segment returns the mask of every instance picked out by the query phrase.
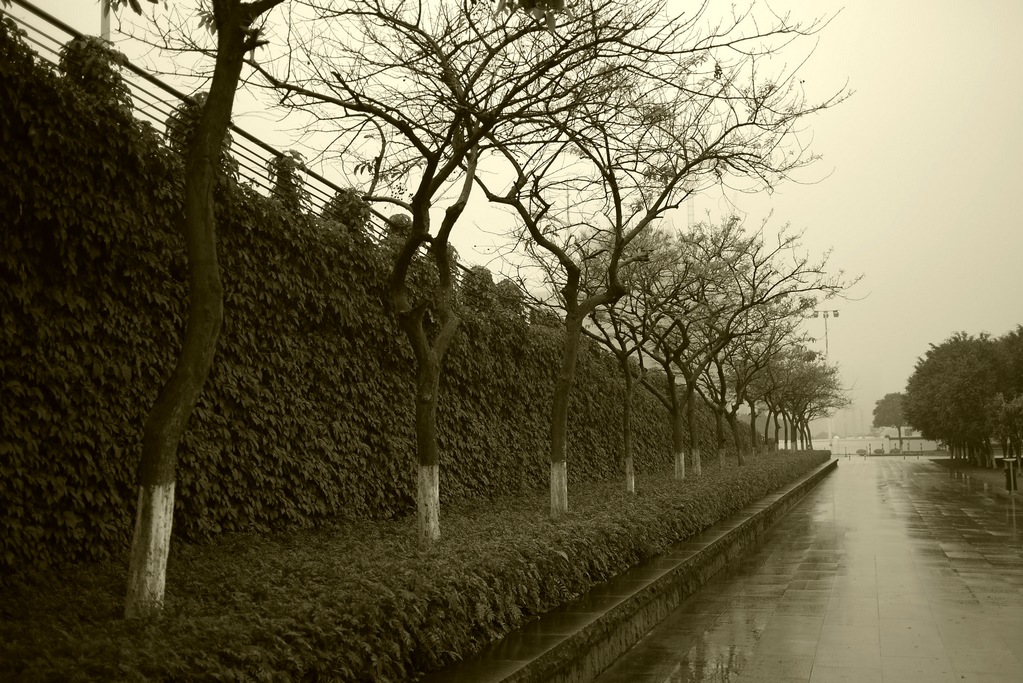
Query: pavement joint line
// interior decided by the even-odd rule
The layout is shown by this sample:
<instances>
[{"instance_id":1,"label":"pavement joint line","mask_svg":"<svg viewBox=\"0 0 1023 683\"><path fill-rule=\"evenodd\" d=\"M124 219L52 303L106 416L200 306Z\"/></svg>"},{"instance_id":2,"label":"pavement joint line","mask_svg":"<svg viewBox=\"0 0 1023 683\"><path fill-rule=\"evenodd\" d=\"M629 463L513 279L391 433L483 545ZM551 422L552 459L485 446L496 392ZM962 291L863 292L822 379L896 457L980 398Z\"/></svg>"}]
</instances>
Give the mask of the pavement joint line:
<instances>
[{"instance_id":1,"label":"pavement joint line","mask_svg":"<svg viewBox=\"0 0 1023 683\"><path fill-rule=\"evenodd\" d=\"M1023 665L1023 577L1023 508L977 487L934 462L863 462L840 466L840 471L803 497L742 559L707 585L595 679L596 683L692 683L710 680L782 680L805 683L828 680L947 683L957 680L1018 681ZM786 616L784 597L810 595L800 577L811 559L836 559L828 608L821 617ZM739 599L724 611L707 607L717 599L744 595L747 587L778 576L787 587L783 598L751 607ZM721 651L715 635L719 623L732 624L729 632L737 646ZM850 614L844 601L855 594L857 603L871 604L873 614ZM958 559L966 553L982 555L983 559ZM709 617L717 621L709 630L703 627ZM757 641L751 654L747 643Z\"/></svg>"}]
</instances>

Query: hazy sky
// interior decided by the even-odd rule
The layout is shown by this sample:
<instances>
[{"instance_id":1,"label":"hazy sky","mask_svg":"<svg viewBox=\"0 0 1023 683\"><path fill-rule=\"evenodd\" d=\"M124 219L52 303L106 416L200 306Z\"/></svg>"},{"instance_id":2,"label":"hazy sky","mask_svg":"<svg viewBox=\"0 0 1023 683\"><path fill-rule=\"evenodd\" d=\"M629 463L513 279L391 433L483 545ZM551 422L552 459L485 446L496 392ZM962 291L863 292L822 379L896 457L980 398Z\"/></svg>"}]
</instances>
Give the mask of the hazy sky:
<instances>
[{"instance_id":1,"label":"hazy sky","mask_svg":"<svg viewBox=\"0 0 1023 683\"><path fill-rule=\"evenodd\" d=\"M736 203L758 216L773 207L775 218L806 229L806 243L820 250L834 248L832 263L865 278L852 294L861 300L835 303L841 317L829 321L830 359L839 364L856 400L869 416L874 401L887 392L902 391L918 357L955 331L1003 333L1023 322L1023 208L1018 165L1023 157L1023 91L1019 86L1023 49L1018 33L1023 26L1023 4L1017 0L980 0L971 4L946 0L849 1L823 34L808 70L807 88L812 90L818 79L826 87L846 76L855 95L813 121L814 149L825 157L817 166L825 180L810 186L786 185L770 198L740 196ZM838 11L843 3L832 0L812 2L787 1L794 14L811 5L818 11ZM823 320L817 319L810 333L822 336Z\"/></svg>"},{"instance_id":2,"label":"hazy sky","mask_svg":"<svg viewBox=\"0 0 1023 683\"><path fill-rule=\"evenodd\" d=\"M847 0L778 0L769 4L777 13L791 12L794 18L835 14L802 74L808 94L821 97L847 84L855 92L847 102L812 119L812 149L824 158L801 176L808 184L784 184L772 195L738 195L730 198L753 227L772 211L771 225L805 229L804 244L813 254L832 249L831 265L864 279L850 294L854 300L829 302L827 308L840 310L840 316L829 320L830 360L838 364L861 414L868 420L874 401L886 393L903 390L917 357L955 331L1004 333L1023 321L1023 190L1017 164L1023 162L1023 89L1019 85L1023 63L1023 3L1019 0ZM80 30L99 33L99 5L70 0L36 0L38 4ZM696 201L696 214L718 216L732 209L719 197L701 197ZM471 248L480 239L468 230L454 240L464 261L485 260ZM256 119L241 122L282 148L293 142ZM824 338L823 319L807 321L809 333ZM238 111L260 108L243 98ZM677 9L694 3L670 0Z\"/></svg>"}]
</instances>

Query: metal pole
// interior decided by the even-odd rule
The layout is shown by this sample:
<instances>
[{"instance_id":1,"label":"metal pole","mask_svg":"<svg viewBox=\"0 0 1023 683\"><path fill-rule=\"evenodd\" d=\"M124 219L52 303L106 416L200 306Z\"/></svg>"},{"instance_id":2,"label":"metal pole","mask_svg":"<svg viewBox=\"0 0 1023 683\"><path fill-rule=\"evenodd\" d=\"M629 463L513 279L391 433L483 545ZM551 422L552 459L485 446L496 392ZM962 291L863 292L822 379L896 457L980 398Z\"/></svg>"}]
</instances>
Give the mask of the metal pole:
<instances>
[{"instance_id":1,"label":"metal pole","mask_svg":"<svg viewBox=\"0 0 1023 683\"><path fill-rule=\"evenodd\" d=\"M825 360L827 365L829 358L828 326L828 320L829 314L826 310L824 313L825 333ZM832 419L829 413L827 421L828 423L828 437L830 443L833 435L832 428Z\"/></svg>"},{"instance_id":2,"label":"metal pole","mask_svg":"<svg viewBox=\"0 0 1023 683\"><path fill-rule=\"evenodd\" d=\"M110 0L102 0L101 5L101 30L100 34L102 39L107 42L110 42Z\"/></svg>"},{"instance_id":3,"label":"metal pole","mask_svg":"<svg viewBox=\"0 0 1023 683\"><path fill-rule=\"evenodd\" d=\"M825 356L826 362L829 358L829 352L828 329L828 324L829 312L824 312L825 334L825 339L826 349Z\"/></svg>"}]
</instances>

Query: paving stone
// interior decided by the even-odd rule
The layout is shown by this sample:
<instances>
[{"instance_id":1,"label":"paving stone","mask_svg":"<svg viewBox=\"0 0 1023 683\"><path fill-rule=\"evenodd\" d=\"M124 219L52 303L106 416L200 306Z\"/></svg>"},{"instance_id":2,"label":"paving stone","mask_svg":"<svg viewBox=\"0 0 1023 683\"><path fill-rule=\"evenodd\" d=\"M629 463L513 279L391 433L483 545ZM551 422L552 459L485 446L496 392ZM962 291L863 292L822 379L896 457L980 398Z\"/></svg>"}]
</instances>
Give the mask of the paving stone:
<instances>
[{"instance_id":1,"label":"paving stone","mask_svg":"<svg viewBox=\"0 0 1023 683\"><path fill-rule=\"evenodd\" d=\"M1009 635L1023 633L1023 507L926 460L907 461L880 458L840 460L839 466L766 534L756 547L708 583L595 681L599 682L678 683L704 681L832 683L838 681L893 683L998 683L1023 680L1023 639ZM643 646L663 643L673 629L685 634L686 649Z\"/></svg>"}]
</instances>

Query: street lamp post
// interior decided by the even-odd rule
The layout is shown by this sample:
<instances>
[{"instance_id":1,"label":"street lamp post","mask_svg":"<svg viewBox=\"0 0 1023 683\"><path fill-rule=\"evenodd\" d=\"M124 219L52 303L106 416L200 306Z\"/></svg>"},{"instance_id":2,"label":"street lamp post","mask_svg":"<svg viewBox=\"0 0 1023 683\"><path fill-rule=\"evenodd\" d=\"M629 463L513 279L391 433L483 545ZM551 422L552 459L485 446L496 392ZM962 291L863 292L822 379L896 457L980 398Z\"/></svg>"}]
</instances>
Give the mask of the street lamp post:
<instances>
[{"instance_id":1,"label":"street lamp post","mask_svg":"<svg viewBox=\"0 0 1023 683\"><path fill-rule=\"evenodd\" d=\"M110 17L111 7L110 0L102 0L101 5L101 38L105 41L110 41Z\"/></svg>"},{"instance_id":2,"label":"street lamp post","mask_svg":"<svg viewBox=\"0 0 1023 683\"><path fill-rule=\"evenodd\" d=\"M825 360L827 364L829 353L828 326L828 321L829 317L839 318L839 310L826 310L820 311L814 310L812 317L815 318L823 317L825 329ZM828 421L828 437L829 443L832 439L832 419L829 414L827 421Z\"/></svg>"}]
</instances>

